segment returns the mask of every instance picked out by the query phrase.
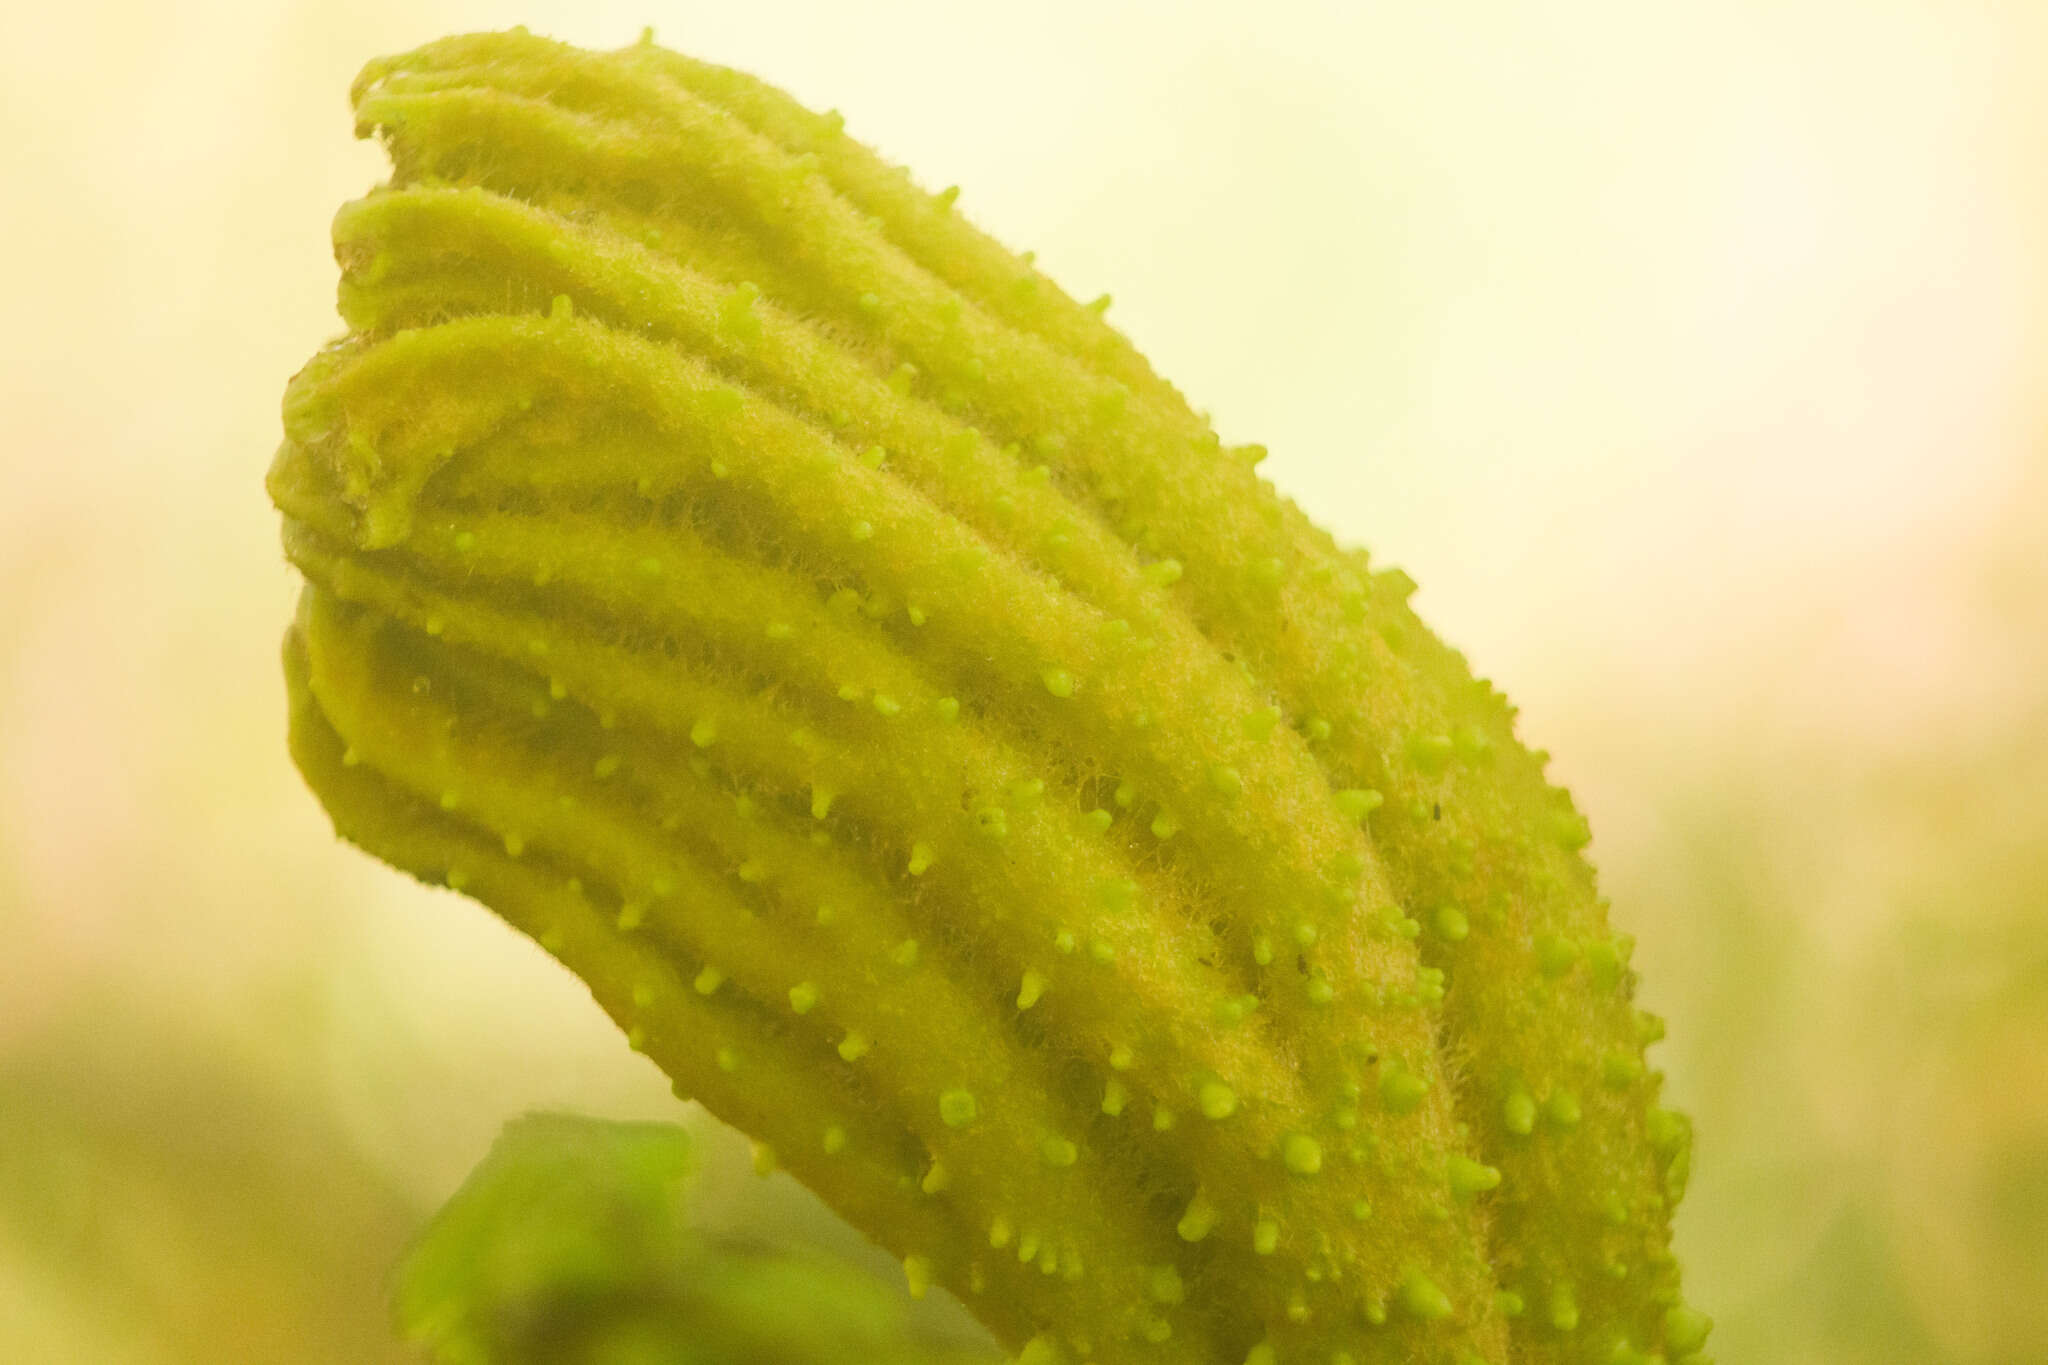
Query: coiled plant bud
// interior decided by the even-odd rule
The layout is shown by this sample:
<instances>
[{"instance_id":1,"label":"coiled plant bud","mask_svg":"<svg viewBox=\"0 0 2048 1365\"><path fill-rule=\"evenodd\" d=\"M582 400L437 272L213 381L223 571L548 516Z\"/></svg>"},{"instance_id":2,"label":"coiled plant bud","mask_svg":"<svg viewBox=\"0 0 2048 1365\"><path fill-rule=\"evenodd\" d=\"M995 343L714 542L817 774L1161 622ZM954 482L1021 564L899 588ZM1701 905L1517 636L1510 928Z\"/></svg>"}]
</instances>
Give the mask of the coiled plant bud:
<instances>
[{"instance_id":1,"label":"coiled plant bud","mask_svg":"<svg viewBox=\"0 0 2048 1365\"><path fill-rule=\"evenodd\" d=\"M913 1293L949 1286L1025 1361L1301 1363L1693 1360L1706 1322L1681 1303L1667 1231L1686 1165L1686 1122L1659 1109L1627 960L1580 856L1585 824L1511 733L1511 710L1408 613L1402 576L1371 572L1281 498L1101 319L821 117L756 81L652 46L594 55L519 33L453 38L368 67L354 89L359 132L384 138L395 175L335 220L347 336L293 378L270 488L307 589L286 649L296 758L344 836L399 867L479 898L575 970L640 1050L902 1260Z\"/></svg>"}]
</instances>

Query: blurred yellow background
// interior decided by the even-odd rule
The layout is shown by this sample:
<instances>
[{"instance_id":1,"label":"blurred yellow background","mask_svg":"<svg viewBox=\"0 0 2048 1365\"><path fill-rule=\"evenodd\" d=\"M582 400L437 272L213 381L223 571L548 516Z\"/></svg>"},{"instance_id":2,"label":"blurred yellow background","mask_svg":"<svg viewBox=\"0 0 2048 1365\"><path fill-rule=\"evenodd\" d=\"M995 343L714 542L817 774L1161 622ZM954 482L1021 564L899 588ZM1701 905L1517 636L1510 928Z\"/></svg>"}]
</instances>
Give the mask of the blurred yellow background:
<instances>
[{"instance_id":1,"label":"blurred yellow background","mask_svg":"<svg viewBox=\"0 0 2048 1365\"><path fill-rule=\"evenodd\" d=\"M2048 254L2048 7L2039 0L1453 0L1449 3L640 3L68 3L14 8L0 57L0 925L0 1361L364 1361L405 1358L389 1335L386 1278L407 1237L518 1112L542 1106L671 1119L683 1111L569 979L477 906L418 888L337 844L285 758L277 645L295 594L262 488L283 382L337 324L327 219L381 176L380 154L351 140L346 87L362 61L446 32L517 24L590 46L625 44L650 22L663 43L763 74L904 163L1083 297L1114 291L1113 319L1235 439L1269 443L1268 473L1328 525L1414 574L1422 613L1508 690L1592 818L1605 887L1640 944L1644 1002L1672 1021L1659 1058L1701 1135L1678 1237L1722 1362L2037 1364L2048 1359ZM706 1216L857 1251L784 1177L753 1183L729 1140L715 1144Z\"/></svg>"}]
</instances>

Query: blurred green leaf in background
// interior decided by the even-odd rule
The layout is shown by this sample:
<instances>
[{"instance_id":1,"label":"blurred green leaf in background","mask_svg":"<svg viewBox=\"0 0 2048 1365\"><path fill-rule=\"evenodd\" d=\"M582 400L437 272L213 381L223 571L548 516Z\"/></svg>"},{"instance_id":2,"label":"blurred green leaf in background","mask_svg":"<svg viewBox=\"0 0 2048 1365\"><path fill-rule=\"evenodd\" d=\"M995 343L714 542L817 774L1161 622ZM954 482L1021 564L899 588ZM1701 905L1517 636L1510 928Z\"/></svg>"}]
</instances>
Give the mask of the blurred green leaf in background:
<instances>
[{"instance_id":1,"label":"blurred green leaf in background","mask_svg":"<svg viewBox=\"0 0 2048 1365\"><path fill-rule=\"evenodd\" d=\"M685 1219L685 1194L694 1166L691 1137L680 1127L539 1114L509 1124L484 1162L428 1226L404 1262L397 1293L403 1331L444 1365L813 1365L850 1360L881 1365L974 1365L997 1356L919 1328L907 1313L901 1292L820 1253L791 1252L694 1228Z\"/></svg>"}]
</instances>

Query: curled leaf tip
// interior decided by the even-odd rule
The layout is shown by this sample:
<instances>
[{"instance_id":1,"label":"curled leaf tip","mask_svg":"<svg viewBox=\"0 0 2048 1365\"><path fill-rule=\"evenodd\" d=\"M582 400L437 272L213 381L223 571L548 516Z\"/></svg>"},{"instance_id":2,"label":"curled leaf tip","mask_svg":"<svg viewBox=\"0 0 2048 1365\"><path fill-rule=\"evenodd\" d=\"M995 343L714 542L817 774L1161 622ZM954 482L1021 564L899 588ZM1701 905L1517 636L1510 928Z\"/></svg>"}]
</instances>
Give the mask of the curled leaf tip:
<instances>
[{"instance_id":1,"label":"curled leaf tip","mask_svg":"<svg viewBox=\"0 0 2048 1365\"><path fill-rule=\"evenodd\" d=\"M1581 856L1587 826L1514 735L1510 711L1409 611L1405 576L1367 571L1266 483L1102 317L1108 298L1083 305L823 117L755 79L642 43L593 54L517 32L449 38L368 66L354 88L358 127L389 150L391 179L336 217L347 336L293 378L269 488L306 591L287 644L294 756L344 836L398 867L481 900L577 973L638 1049L901 1260L908 1290L952 1289L1020 1359L1222 1363L1574 1360L1563 1338L1673 1357L1698 1348L1706 1319L1682 1310L1667 1223L1687 1162L1684 1121L1658 1108L1628 961Z\"/></svg>"}]
</instances>

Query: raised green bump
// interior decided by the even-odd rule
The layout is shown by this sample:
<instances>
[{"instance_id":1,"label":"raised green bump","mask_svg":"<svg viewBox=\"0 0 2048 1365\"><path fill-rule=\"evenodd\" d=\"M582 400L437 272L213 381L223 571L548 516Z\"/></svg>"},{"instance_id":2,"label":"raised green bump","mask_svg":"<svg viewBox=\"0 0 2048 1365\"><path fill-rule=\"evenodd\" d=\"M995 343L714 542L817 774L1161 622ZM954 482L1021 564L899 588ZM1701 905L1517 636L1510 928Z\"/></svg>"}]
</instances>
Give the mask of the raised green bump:
<instances>
[{"instance_id":1,"label":"raised green bump","mask_svg":"<svg viewBox=\"0 0 2048 1365\"><path fill-rule=\"evenodd\" d=\"M1028 1359L1557 1361L1690 1340L1665 1242L1686 1159L1679 1120L1655 1118L1626 961L1578 856L1586 826L1512 736L1509 710L1406 612L1404 577L1369 573L1255 478L1258 450L1230 451L1102 320L821 119L760 83L646 45L593 55L518 33L450 39L367 67L355 90L359 127L391 148L393 181L336 217L349 337L293 380L271 489L309 588L292 654L300 761L346 835L410 870L467 889L560 952L601 996L624 962L668 963L627 987L622 1027L688 1090L753 1134L904 1262L909 1284L946 1283ZM538 884L597 899L589 917L534 917ZM1548 1295L1550 1325L1502 1313L1506 1284ZM673 1009L732 1020L680 1048ZM858 1163L887 1148L899 1174L884 1181Z\"/></svg>"}]
</instances>

